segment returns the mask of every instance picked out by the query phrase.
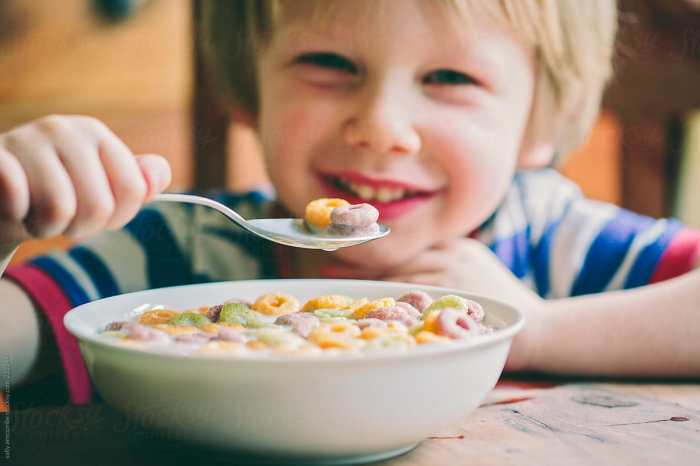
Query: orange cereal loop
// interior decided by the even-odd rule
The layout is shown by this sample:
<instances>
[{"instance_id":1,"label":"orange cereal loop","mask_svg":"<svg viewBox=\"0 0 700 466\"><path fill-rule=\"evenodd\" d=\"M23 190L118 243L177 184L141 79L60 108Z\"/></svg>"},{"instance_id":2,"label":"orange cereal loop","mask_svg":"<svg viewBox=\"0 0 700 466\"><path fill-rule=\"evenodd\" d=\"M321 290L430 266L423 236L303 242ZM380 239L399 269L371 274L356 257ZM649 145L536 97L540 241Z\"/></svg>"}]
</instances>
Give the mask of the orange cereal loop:
<instances>
[{"instance_id":1,"label":"orange cereal loop","mask_svg":"<svg viewBox=\"0 0 700 466\"><path fill-rule=\"evenodd\" d=\"M296 312L299 310L299 302L293 296L281 293L269 293L259 297L251 307L254 310L266 315L273 316L279 316Z\"/></svg>"},{"instance_id":2,"label":"orange cereal loop","mask_svg":"<svg viewBox=\"0 0 700 466\"><path fill-rule=\"evenodd\" d=\"M322 230L327 228L331 222L331 213L334 208L347 205L351 205L346 200L338 198L322 198L311 201L306 207L305 212L305 221L311 228Z\"/></svg>"},{"instance_id":3,"label":"orange cereal loop","mask_svg":"<svg viewBox=\"0 0 700 466\"><path fill-rule=\"evenodd\" d=\"M219 330L221 327L220 325L213 323L209 323L202 325L198 328L202 331L207 333L218 334Z\"/></svg>"},{"instance_id":4,"label":"orange cereal loop","mask_svg":"<svg viewBox=\"0 0 700 466\"><path fill-rule=\"evenodd\" d=\"M175 311L161 309L144 312L138 319L138 322L143 325L154 326L160 324L164 324L168 322L178 314Z\"/></svg>"},{"instance_id":5,"label":"orange cereal loop","mask_svg":"<svg viewBox=\"0 0 700 466\"><path fill-rule=\"evenodd\" d=\"M373 327L367 327L362 330L360 337L365 340L371 340L377 338L381 336L387 335L387 331L385 328Z\"/></svg>"},{"instance_id":6,"label":"orange cereal loop","mask_svg":"<svg viewBox=\"0 0 700 466\"><path fill-rule=\"evenodd\" d=\"M418 332L415 336L416 343L420 345L441 342L445 342L450 341L450 338L438 335L431 331L424 331L426 330Z\"/></svg>"},{"instance_id":7,"label":"orange cereal loop","mask_svg":"<svg viewBox=\"0 0 700 466\"><path fill-rule=\"evenodd\" d=\"M350 307L353 303L353 299L349 297L341 295L327 295L309 299L304 305L301 310L303 312L311 312L320 309L345 309Z\"/></svg>"},{"instance_id":8,"label":"orange cereal loop","mask_svg":"<svg viewBox=\"0 0 700 466\"><path fill-rule=\"evenodd\" d=\"M364 318L368 313L381 308L394 306L397 304L393 298L386 297L380 299L371 301L355 309L351 317L355 319L360 319Z\"/></svg>"},{"instance_id":9,"label":"orange cereal loop","mask_svg":"<svg viewBox=\"0 0 700 466\"><path fill-rule=\"evenodd\" d=\"M246 328L242 325L237 323L229 322L220 322L216 324L214 324L221 327L225 327L234 329L239 330L243 330Z\"/></svg>"},{"instance_id":10,"label":"orange cereal loop","mask_svg":"<svg viewBox=\"0 0 700 466\"><path fill-rule=\"evenodd\" d=\"M438 328L437 323L437 319L439 316L440 312L433 312L425 316L423 324L423 330L434 333L437 333Z\"/></svg>"},{"instance_id":11,"label":"orange cereal loop","mask_svg":"<svg viewBox=\"0 0 700 466\"><path fill-rule=\"evenodd\" d=\"M254 350L262 350L267 348L267 345L263 342L259 340L252 340L245 344L249 349Z\"/></svg>"}]
</instances>

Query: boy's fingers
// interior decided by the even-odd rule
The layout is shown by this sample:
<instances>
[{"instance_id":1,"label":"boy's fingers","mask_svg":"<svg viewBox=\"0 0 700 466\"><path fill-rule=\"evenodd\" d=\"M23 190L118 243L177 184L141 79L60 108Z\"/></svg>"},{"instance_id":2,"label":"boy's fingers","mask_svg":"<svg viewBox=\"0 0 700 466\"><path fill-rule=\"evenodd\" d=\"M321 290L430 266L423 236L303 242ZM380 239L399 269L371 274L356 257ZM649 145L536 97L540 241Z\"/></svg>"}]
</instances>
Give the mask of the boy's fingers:
<instances>
[{"instance_id":1,"label":"boy's fingers","mask_svg":"<svg viewBox=\"0 0 700 466\"><path fill-rule=\"evenodd\" d=\"M30 202L30 197L28 181L20 163L11 153L0 145L0 217L8 221L20 223L28 213Z\"/></svg>"},{"instance_id":2,"label":"boy's fingers","mask_svg":"<svg viewBox=\"0 0 700 466\"><path fill-rule=\"evenodd\" d=\"M121 228L133 218L141 207L146 197L148 188L147 183L136 160L128 147L115 136L110 135L99 144L99 156L106 173L115 201L115 210L106 225L107 228L114 229Z\"/></svg>"},{"instance_id":3,"label":"boy's fingers","mask_svg":"<svg viewBox=\"0 0 700 466\"><path fill-rule=\"evenodd\" d=\"M30 203L28 213L24 221L27 230L32 236L39 237L53 236L62 233L74 217L76 210L76 201L75 192L68 174L49 142L42 140L42 136L28 129L23 129L5 142L6 149L12 153L20 164L26 177L29 189ZM46 177L50 172L51 178Z\"/></svg>"},{"instance_id":4,"label":"boy's fingers","mask_svg":"<svg viewBox=\"0 0 700 466\"><path fill-rule=\"evenodd\" d=\"M115 200L110 187L108 178L99 156L97 144L91 140L87 140L82 134L66 124L63 128L54 132L51 137L58 155L71 178L77 199L77 209L74 217L65 232L66 235L81 238L97 232L105 227L115 211Z\"/></svg>"},{"instance_id":5,"label":"boy's fingers","mask_svg":"<svg viewBox=\"0 0 700 466\"><path fill-rule=\"evenodd\" d=\"M146 181L147 187L146 201L150 200L157 194L161 192L170 184L172 176L170 166L166 159L162 156L150 154L136 156L136 160Z\"/></svg>"}]
</instances>

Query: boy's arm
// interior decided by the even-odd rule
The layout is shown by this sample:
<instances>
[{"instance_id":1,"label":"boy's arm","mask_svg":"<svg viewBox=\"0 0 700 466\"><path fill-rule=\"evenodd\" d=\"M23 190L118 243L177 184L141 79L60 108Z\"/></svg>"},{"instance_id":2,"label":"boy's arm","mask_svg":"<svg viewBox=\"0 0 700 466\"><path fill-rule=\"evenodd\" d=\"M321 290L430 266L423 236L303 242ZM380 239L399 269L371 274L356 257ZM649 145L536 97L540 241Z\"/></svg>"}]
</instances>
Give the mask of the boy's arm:
<instances>
[{"instance_id":1,"label":"boy's arm","mask_svg":"<svg viewBox=\"0 0 700 466\"><path fill-rule=\"evenodd\" d=\"M10 281L2 279L0 283L0 295L3 305L0 311L0 353L6 358L1 364L3 368L0 378L3 387L7 385L9 375L9 385L14 385L18 382L27 380L31 373L36 374L41 337L41 327L39 318L32 302L25 292L18 286Z\"/></svg>"},{"instance_id":2,"label":"boy's arm","mask_svg":"<svg viewBox=\"0 0 700 466\"><path fill-rule=\"evenodd\" d=\"M540 371L586 375L633 376L700 376L700 270L697 269L682 276L652 285L635 289L543 302L542 312L536 312L530 320L532 332L526 340L535 343L526 368Z\"/></svg>"}]
</instances>

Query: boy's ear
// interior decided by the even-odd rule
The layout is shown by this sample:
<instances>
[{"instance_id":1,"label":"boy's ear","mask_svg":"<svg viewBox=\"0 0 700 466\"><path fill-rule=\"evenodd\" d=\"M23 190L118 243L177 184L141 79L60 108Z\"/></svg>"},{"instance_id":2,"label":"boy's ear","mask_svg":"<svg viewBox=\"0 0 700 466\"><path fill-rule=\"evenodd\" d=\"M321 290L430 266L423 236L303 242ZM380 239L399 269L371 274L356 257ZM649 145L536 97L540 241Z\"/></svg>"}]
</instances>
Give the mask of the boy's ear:
<instances>
[{"instance_id":1,"label":"boy's ear","mask_svg":"<svg viewBox=\"0 0 700 466\"><path fill-rule=\"evenodd\" d=\"M553 143L545 142L537 142L523 145L518 160L518 168L523 169L534 169L549 166L554 158L555 152Z\"/></svg>"}]
</instances>

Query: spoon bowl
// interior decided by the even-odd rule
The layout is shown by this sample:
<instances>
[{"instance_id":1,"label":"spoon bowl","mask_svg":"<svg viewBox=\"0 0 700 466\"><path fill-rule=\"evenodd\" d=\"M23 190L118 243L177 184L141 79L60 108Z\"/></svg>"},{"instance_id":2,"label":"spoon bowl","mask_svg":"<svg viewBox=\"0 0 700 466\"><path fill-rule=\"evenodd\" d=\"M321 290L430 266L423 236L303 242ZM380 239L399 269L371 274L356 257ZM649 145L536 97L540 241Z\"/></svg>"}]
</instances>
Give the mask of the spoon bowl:
<instances>
[{"instance_id":1,"label":"spoon bowl","mask_svg":"<svg viewBox=\"0 0 700 466\"><path fill-rule=\"evenodd\" d=\"M275 218L247 220L239 214L225 205L211 199L195 195L166 193L155 196L153 201L180 202L203 205L217 210L239 226L256 235L270 241L289 246L310 249L319 249L330 251L345 247L353 246L384 237L390 233L390 227L380 224L378 230L372 234L363 234L343 236L319 234L310 232L304 227L303 220L294 218Z\"/></svg>"}]
</instances>

